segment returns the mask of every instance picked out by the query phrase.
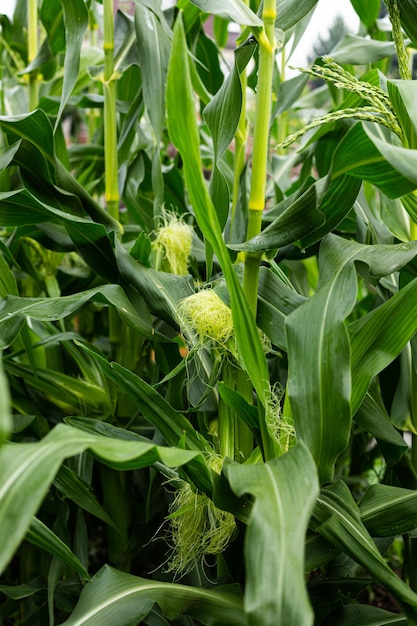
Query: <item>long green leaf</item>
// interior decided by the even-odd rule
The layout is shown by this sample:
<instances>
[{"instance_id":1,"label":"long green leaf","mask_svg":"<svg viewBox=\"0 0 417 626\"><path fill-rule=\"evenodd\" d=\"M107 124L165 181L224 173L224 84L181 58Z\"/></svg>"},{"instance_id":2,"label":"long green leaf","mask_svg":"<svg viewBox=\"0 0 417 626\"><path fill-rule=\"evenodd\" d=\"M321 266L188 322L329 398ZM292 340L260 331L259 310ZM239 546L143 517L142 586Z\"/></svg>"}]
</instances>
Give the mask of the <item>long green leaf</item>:
<instances>
[{"instance_id":1,"label":"long green leaf","mask_svg":"<svg viewBox=\"0 0 417 626\"><path fill-rule=\"evenodd\" d=\"M229 210L229 193L226 181L225 166L222 160L225 153L233 140L238 125L242 103L242 89L240 81L240 75L252 57L255 45L243 45L235 51L234 66L221 87L205 108L203 114L209 128L213 141L214 159L212 176L210 182L210 191L213 203L216 207L221 229L225 225Z\"/></svg>"},{"instance_id":2,"label":"long green leaf","mask_svg":"<svg viewBox=\"0 0 417 626\"><path fill-rule=\"evenodd\" d=\"M16 318L32 317L34 319L45 321L59 320L72 315L79 310L89 302L93 301L114 306L121 318L129 327L150 338L157 338L145 310L139 310L134 307L122 288L118 285L104 285L89 290L68 296L53 298L26 298L15 296L8 296L2 302L0 308L0 347L7 347L16 336L9 328L9 320Z\"/></svg>"},{"instance_id":3,"label":"long green leaf","mask_svg":"<svg viewBox=\"0 0 417 626\"><path fill-rule=\"evenodd\" d=\"M88 580L90 577L86 569L75 555L64 542L43 523L38 518L33 517L31 523L25 536L25 539L34 545L60 558L64 563L70 567L84 579Z\"/></svg>"},{"instance_id":4,"label":"long green leaf","mask_svg":"<svg viewBox=\"0 0 417 626\"><path fill-rule=\"evenodd\" d=\"M282 30L287 31L298 24L317 4L318 0L281 0L277 5L277 11L276 26Z\"/></svg>"},{"instance_id":5,"label":"long green leaf","mask_svg":"<svg viewBox=\"0 0 417 626\"><path fill-rule=\"evenodd\" d=\"M306 592L304 578L304 549L305 537L310 517L319 489L316 469L311 455L303 444L298 444L281 457L263 464L247 465L232 464L227 466L226 472L232 488L238 496L250 493L255 499L245 538L245 555L247 579L245 591L245 611L248 616L250 626L307 626L313 623L313 615Z\"/></svg>"},{"instance_id":6,"label":"long green leaf","mask_svg":"<svg viewBox=\"0 0 417 626\"><path fill-rule=\"evenodd\" d=\"M123 440L85 432L79 429L60 424L38 443L5 444L0 450L0 473L2 480L0 487L0 534L9 540L3 543L0 553L0 572L4 570L27 531L57 472L64 459L89 449L104 462L121 469L129 469L145 467L157 462L173 467L192 461L198 453L174 448L163 448L137 440ZM205 465L200 456L196 460L199 472Z\"/></svg>"},{"instance_id":7,"label":"long green leaf","mask_svg":"<svg viewBox=\"0 0 417 626\"><path fill-rule=\"evenodd\" d=\"M417 331L417 322L414 309L417 305L417 280L416 278L385 303L349 326L349 332L352 350L352 412L356 411L364 397L373 377L390 364L400 353L406 344Z\"/></svg>"},{"instance_id":8,"label":"long green leaf","mask_svg":"<svg viewBox=\"0 0 417 626\"><path fill-rule=\"evenodd\" d=\"M76 82L78 77L80 61L81 49L85 33L88 26L88 12L85 4L83 0L60 0L62 7L65 26L65 50L64 71L63 86L60 104L55 127L56 128Z\"/></svg>"},{"instance_id":9,"label":"long green leaf","mask_svg":"<svg viewBox=\"0 0 417 626\"><path fill-rule=\"evenodd\" d=\"M353 7L363 23L369 28L374 24L379 15L380 7L380 0L350 0Z\"/></svg>"},{"instance_id":10,"label":"long green leaf","mask_svg":"<svg viewBox=\"0 0 417 626\"><path fill-rule=\"evenodd\" d=\"M156 141L159 142L163 131L165 119L165 92L166 78L170 48L170 42L162 25L156 14L141 3L136 3L135 22L138 54L142 73L143 93L147 109L156 137Z\"/></svg>"},{"instance_id":11,"label":"long green leaf","mask_svg":"<svg viewBox=\"0 0 417 626\"><path fill-rule=\"evenodd\" d=\"M347 486L341 480L322 491L313 514L313 524L316 530L329 541L342 550L371 573L374 578L381 584L387 587L403 605L408 617L410 625L414 626L417 622L417 596L390 568L382 556L368 532L360 519L359 510L352 497Z\"/></svg>"},{"instance_id":12,"label":"long green leaf","mask_svg":"<svg viewBox=\"0 0 417 626\"><path fill-rule=\"evenodd\" d=\"M197 6L203 11L207 13L211 13L218 15L226 16L237 23L242 25L262 27L262 22L258 16L241 0L191 0L192 3Z\"/></svg>"},{"instance_id":13,"label":"long green leaf","mask_svg":"<svg viewBox=\"0 0 417 626\"><path fill-rule=\"evenodd\" d=\"M408 621L403 614L394 614L383 609L371 606L357 605L350 605L332 613L322 624L322 626L388 626L392 625L397 626L408 626Z\"/></svg>"},{"instance_id":14,"label":"long green leaf","mask_svg":"<svg viewBox=\"0 0 417 626\"><path fill-rule=\"evenodd\" d=\"M417 528L417 506L416 508L417 494L415 491L387 485L376 484L370 486L361 501L359 505L362 521L365 525L372 536L385 537L391 537L407 533Z\"/></svg>"},{"instance_id":15,"label":"long green leaf","mask_svg":"<svg viewBox=\"0 0 417 626\"><path fill-rule=\"evenodd\" d=\"M96 359L105 374L118 385L135 401L145 417L158 428L166 440L171 445L179 445L180 441L185 437L188 447L195 450L204 450L207 444L202 436L198 434L187 419L172 407L156 390L134 373L114 362L110 363L98 353L88 350L92 357Z\"/></svg>"},{"instance_id":16,"label":"long green leaf","mask_svg":"<svg viewBox=\"0 0 417 626\"><path fill-rule=\"evenodd\" d=\"M351 361L349 338L344 321L355 304L357 289L354 261L367 263L373 276L388 275L411 260L416 254L416 243L393 246L365 246L330 235L322 243L319 257L320 277L318 288L314 296L287 316L287 333L289 364L288 387L297 433L309 448L318 466L321 479L325 482L331 480L335 461L347 444L350 431L351 417ZM369 384L358 376L361 386L365 392ZM357 368L353 368L355 379L357 375ZM353 406L357 408L357 403L352 399Z\"/></svg>"},{"instance_id":17,"label":"long green leaf","mask_svg":"<svg viewBox=\"0 0 417 626\"><path fill-rule=\"evenodd\" d=\"M402 25L407 34L412 40L414 44L417 44L417 10L415 0L397 0L400 12Z\"/></svg>"},{"instance_id":18,"label":"long green leaf","mask_svg":"<svg viewBox=\"0 0 417 626\"><path fill-rule=\"evenodd\" d=\"M209 626L246 626L247 622L243 611L239 588L234 586L206 590L178 584L148 580L130 575L105 566L86 586L74 611L69 619L64 622L61 626L98 626L105 623L114 626L126 626L126 624L140 623L148 614L156 602L159 606L167 618L172 619L183 614L196 617L202 624Z\"/></svg>"},{"instance_id":19,"label":"long green leaf","mask_svg":"<svg viewBox=\"0 0 417 626\"><path fill-rule=\"evenodd\" d=\"M10 397L7 379L4 372L1 351L0 353L0 447L9 437L12 432L13 426L10 405Z\"/></svg>"},{"instance_id":20,"label":"long green leaf","mask_svg":"<svg viewBox=\"0 0 417 626\"><path fill-rule=\"evenodd\" d=\"M349 64L358 65L375 63L384 58L392 56L395 52L395 45L393 42L379 41L372 39L368 39L347 33L331 52L331 57L340 64Z\"/></svg>"},{"instance_id":21,"label":"long green leaf","mask_svg":"<svg viewBox=\"0 0 417 626\"><path fill-rule=\"evenodd\" d=\"M119 231L119 224L109 216L80 184L56 157L53 129L47 116L41 109L37 109L31 113L18 116L0 116L0 126L7 136L10 143L14 143L21 139L19 148L15 155L14 162L21 167L22 175L26 182L27 187L33 187L39 194L39 178L45 182L42 188L42 201L46 196L53 206L59 206L58 201L62 204L62 208L73 214L79 214L83 208L90 217L114 230ZM34 175L33 164L36 163L36 175Z\"/></svg>"},{"instance_id":22,"label":"long green leaf","mask_svg":"<svg viewBox=\"0 0 417 626\"><path fill-rule=\"evenodd\" d=\"M339 145L335 153L332 168L332 177L336 178L347 173L359 179L368 181L380 188L389 198L397 198L414 190L417 186L417 150L407 149L388 142L384 138L380 129L371 124L357 123L349 131Z\"/></svg>"},{"instance_id":23,"label":"long green leaf","mask_svg":"<svg viewBox=\"0 0 417 626\"><path fill-rule=\"evenodd\" d=\"M389 80L387 83L389 96L399 120L405 136L407 140L408 147L413 149L417 148L417 113L414 104L417 94L415 81L395 80Z\"/></svg>"}]
</instances>

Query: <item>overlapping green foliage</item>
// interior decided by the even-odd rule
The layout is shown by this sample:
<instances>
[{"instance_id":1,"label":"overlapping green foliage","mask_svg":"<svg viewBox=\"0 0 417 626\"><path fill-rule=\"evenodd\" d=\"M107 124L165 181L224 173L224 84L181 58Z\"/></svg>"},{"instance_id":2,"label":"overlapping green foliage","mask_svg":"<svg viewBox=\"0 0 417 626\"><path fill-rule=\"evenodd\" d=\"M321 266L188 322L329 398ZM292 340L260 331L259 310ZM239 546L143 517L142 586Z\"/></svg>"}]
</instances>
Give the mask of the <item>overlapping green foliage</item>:
<instances>
[{"instance_id":1,"label":"overlapping green foliage","mask_svg":"<svg viewBox=\"0 0 417 626\"><path fill-rule=\"evenodd\" d=\"M416 44L417 4L414 0L388 0L389 19L380 21L381 1L351 0L361 22L359 33L346 35L331 54L295 77L286 77L286 63L320 0L180 0L164 11L160 0L136 0L134 13L113 10L113 0L18 0L13 18L0 15L0 534L0 622L6 624L164 625L335 626L417 623L417 445L416 357L417 251L417 88L407 65ZM166 246L181 247L171 230L189 234L193 233L187 273L174 274ZM185 314L187 298L212 289L211 305L200 305L198 324ZM232 55L224 48L231 21L241 29ZM218 539L219 552L201 550L201 532ZM371 605L375 583L385 593L383 608ZM319 90L309 90L308 73L327 81ZM229 320L227 337L223 331L216 300ZM188 527L180 543L172 533L183 532L182 515ZM171 554L181 542L181 558Z\"/></svg>"}]
</instances>

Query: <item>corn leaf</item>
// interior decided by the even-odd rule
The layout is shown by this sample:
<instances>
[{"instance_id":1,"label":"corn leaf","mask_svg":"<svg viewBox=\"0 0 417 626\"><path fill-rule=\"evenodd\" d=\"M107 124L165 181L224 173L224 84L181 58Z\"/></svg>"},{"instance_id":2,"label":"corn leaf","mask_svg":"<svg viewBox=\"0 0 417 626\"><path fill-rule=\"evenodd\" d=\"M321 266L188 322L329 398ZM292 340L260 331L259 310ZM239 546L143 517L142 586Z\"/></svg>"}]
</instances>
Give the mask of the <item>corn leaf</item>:
<instances>
[{"instance_id":1,"label":"corn leaf","mask_svg":"<svg viewBox=\"0 0 417 626\"><path fill-rule=\"evenodd\" d=\"M417 331L417 321L415 315L415 308L417 304L417 278L402 289L385 303L349 326L349 331L352 350L352 412L356 411L364 397L373 377L382 370L398 356L406 344Z\"/></svg>"},{"instance_id":2,"label":"corn leaf","mask_svg":"<svg viewBox=\"0 0 417 626\"><path fill-rule=\"evenodd\" d=\"M26 540L36 546L58 557L67 565L82 577L83 579L88 580L90 577L86 569L75 555L63 541L54 533L45 524L34 516L25 536Z\"/></svg>"},{"instance_id":3,"label":"corn leaf","mask_svg":"<svg viewBox=\"0 0 417 626\"><path fill-rule=\"evenodd\" d=\"M136 4L135 21L137 48L142 75L143 95L149 116L158 142L162 135L165 119L165 88L170 48L170 42L159 19L155 13L142 4Z\"/></svg>"},{"instance_id":4,"label":"corn leaf","mask_svg":"<svg viewBox=\"0 0 417 626\"><path fill-rule=\"evenodd\" d=\"M381 584L385 586L394 594L404 607L411 624L415 625L417 618L417 596L389 567L360 519L359 510L350 493L348 488L341 480L327 488L322 490L313 514L313 525L315 530L365 568Z\"/></svg>"},{"instance_id":5,"label":"corn leaf","mask_svg":"<svg viewBox=\"0 0 417 626\"><path fill-rule=\"evenodd\" d=\"M298 444L281 457L263 464L247 465L232 464L227 466L226 473L232 488L238 496L249 494L255 498L245 538L245 557L247 577L244 603L250 626L306 626L313 623L313 615L304 584L304 549L305 537L311 513L318 494L318 482L316 469L311 455L303 444Z\"/></svg>"},{"instance_id":6,"label":"corn leaf","mask_svg":"<svg viewBox=\"0 0 417 626\"><path fill-rule=\"evenodd\" d=\"M134 307L124 291L119 285L103 285L92 289L69 296L50 298L24 298L12 295L5 297L0 306L0 346L5 347L15 338L17 332L11 332L9 320L31 317L38 320L46 321L59 320L74 314L89 302L97 302L114 306L121 318L129 327L146 336L156 338L145 307L142 311Z\"/></svg>"},{"instance_id":7,"label":"corn leaf","mask_svg":"<svg viewBox=\"0 0 417 626\"><path fill-rule=\"evenodd\" d=\"M288 388L297 434L308 446L318 466L320 478L325 482L331 480L335 461L347 444L351 426L351 370L355 380L352 401L353 412L358 406L357 397L363 398L372 376L371 371L365 362L359 374L356 356L351 369L351 350L348 333L344 321L355 304L357 289L354 261L367 263L373 276L388 275L411 260L416 254L416 243L393 246L365 246L330 235L322 243L319 257L320 279L317 290L313 296L287 317L287 333L289 364ZM379 351L366 352L366 359L378 359ZM407 320L401 325L406 336Z\"/></svg>"},{"instance_id":8,"label":"corn leaf","mask_svg":"<svg viewBox=\"0 0 417 626\"><path fill-rule=\"evenodd\" d=\"M63 15L65 27L65 49L64 72L63 85L59 109L55 125L57 129L62 114L70 96L78 77L82 44L88 25L88 13L87 8L83 0L60 0L63 11Z\"/></svg>"},{"instance_id":9,"label":"corn leaf","mask_svg":"<svg viewBox=\"0 0 417 626\"><path fill-rule=\"evenodd\" d=\"M163 448L137 440L124 440L86 432L80 429L60 424L38 443L5 444L0 450L0 474L2 478L0 489L0 533L9 539L3 544L0 553L0 571L4 570L24 536L59 469L64 459L89 449L104 462L121 469L129 469L149 466L158 461L170 467L182 465L193 460L197 453L176 448ZM197 463L200 474L204 463L201 458Z\"/></svg>"},{"instance_id":10,"label":"corn leaf","mask_svg":"<svg viewBox=\"0 0 417 626\"><path fill-rule=\"evenodd\" d=\"M191 2L205 12L217 15L225 16L239 24L244 25L262 27L262 22L258 16L241 0L191 0Z\"/></svg>"},{"instance_id":11,"label":"corn leaf","mask_svg":"<svg viewBox=\"0 0 417 626\"><path fill-rule=\"evenodd\" d=\"M185 585L148 580L130 575L105 565L86 586L81 595L78 603L70 618L64 622L61 626L97 626L104 623L112 624L112 626L123 626L127 624L141 622L149 613L156 602L164 614L169 620L182 615L194 616L205 626L247 626L247 621L243 611L239 587L233 586L210 589L193 588Z\"/></svg>"},{"instance_id":12,"label":"corn leaf","mask_svg":"<svg viewBox=\"0 0 417 626\"><path fill-rule=\"evenodd\" d=\"M374 24L376 20L379 16L380 6L380 0L350 0L353 7L363 23L369 28Z\"/></svg>"},{"instance_id":13,"label":"corn leaf","mask_svg":"<svg viewBox=\"0 0 417 626\"><path fill-rule=\"evenodd\" d=\"M393 613L383 609L371 606L359 605L349 605L331 614L322 624L322 626L388 626L392 625L399 626L408 626L408 620L403 614Z\"/></svg>"},{"instance_id":14,"label":"corn leaf","mask_svg":"<svg viewBox=\"0 0 417 626\"><path fill-rule=\"evenodd\" d=\"M0 447L9 437L13 428L13 424L11 414L9 389L7 380L4 371L1 351L0 353Z\"/></svg>"},{"instance_id":15,"label":"corn leaf","mask_svg":"<svg viewBox=\"0 0 417 626\"><path fill-rule=\"evenodd\" d=\"M391 537L405 534L417 528L417 506L416 508L417 494L415 491L383 484L374 484L369 487L359 505L362 521L371 535L377 537Z\"/></svg>"},{"instance_id":16,"label":"corn leaf","mask_svg":"<svg viewBox=\"0 0 417 626\"><path fill-rule=\"evenodd\" d=\"M416 4L414 0L397 0L399 11L400 9L401 22L404 29L414 44L417 44L417 9Z\"/></svg>"},{"instance_id":17,"label":"corn leaf","mask_svg":"<svg viewBox=\"0 0 417 626\"><path fill-rule=\"evenodd\" d=\"M336 178L347 173L356 178L368 181L380 188L389 198L397 198L414 190L417 186L417 150L408 149L386 142L380 129L371 124L357 123L351 129L340 143L335 153L332 169L332 177ZM359 153L362 159L356 158Z\"/></svg>"}]
</instances>

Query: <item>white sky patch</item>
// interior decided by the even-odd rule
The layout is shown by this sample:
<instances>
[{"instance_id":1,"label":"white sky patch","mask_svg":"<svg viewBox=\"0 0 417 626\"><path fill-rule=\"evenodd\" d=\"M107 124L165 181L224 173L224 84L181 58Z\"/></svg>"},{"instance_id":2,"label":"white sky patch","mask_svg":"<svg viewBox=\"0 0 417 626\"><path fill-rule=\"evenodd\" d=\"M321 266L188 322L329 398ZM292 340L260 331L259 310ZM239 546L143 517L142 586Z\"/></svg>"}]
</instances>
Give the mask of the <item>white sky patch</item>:
<instances>
[{"instance_id":1,"label":"white sky patch","mask_svg":"<svg viewBox=\"0 0 417 626\"><path fill-rule=\"evenodd\" d=\"M0 13L2 14L6 14L10 19L13 15L14 9L16 4L15 0L0 0Z\"/></svg>"},{"instance_id":2,"label":"white sky patch","mask_svg":"<svg viewBox=\"0 0 417 626\"><path fill-rule=\"evenodd\" d=\"M349 0L319 0L312 18L296 50L290 60L290 65L297 66L305 66L307 63L307 56L311 54L313 50L313 46L320 36L325 37L338 16L342 16L348 29L353 34L357 34L359 27L359 18L353 8Z\"/></svg>"}]
</instances>

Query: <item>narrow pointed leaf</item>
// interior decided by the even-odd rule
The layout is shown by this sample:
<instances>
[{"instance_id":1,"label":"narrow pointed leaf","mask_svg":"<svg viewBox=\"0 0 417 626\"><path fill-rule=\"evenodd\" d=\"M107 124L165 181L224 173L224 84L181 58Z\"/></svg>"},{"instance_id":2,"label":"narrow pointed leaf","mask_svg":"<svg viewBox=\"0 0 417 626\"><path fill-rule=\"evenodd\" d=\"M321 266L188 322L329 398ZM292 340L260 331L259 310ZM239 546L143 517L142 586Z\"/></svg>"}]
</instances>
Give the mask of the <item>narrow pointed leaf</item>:
<instances>
[{"instance_id":1,"label":"narrow pointed leaf","mask_svg":"<svg viewBox=\"0 0 417 626\"><path fill-rule=\"evenodd\" d=\"M0 353L0 447L8 439L12 432L13 426L11 412L10 397L7 379L4 372L1 351Z\"/></svg>"},{"instance_id":2,"label":"narrow pointed leaf","mask_svg":"<svg viewBox=\"0 0 417 626\"><path fill-rule=\"evenodd\" d=\"M110 363L97 353L89 350L90 354L99 364L105 374L125 391L137 404L146 418L157 427L170 445L178 445L185 434L187 443L190 449L201 450L205 449L206 443L203 437L198 434L187 419L177 411L152 387L132 372L114 362Z\"/></svg>"},{"instance_id":3,"label":"narrow pointed leaf","mask_svg":"<svg viewBox=\"0 0 417 626\"><path fill-rule=\"evenodd\" d=\"M64 71L63 86L60 105L57 118L56 127L64 110L78 77L80 61L81 49L85 33L88 26L88 12L85 4L83 0L60 0L62 5L65 28L65 50Z\"/></svg>"},{"instance_id":4,"label":"narrow pointed leaf","mask_svg":"<svg viewBox=\"0 0 417 626\"><path fill-rule=\"evenodd\" d=\"M25 539L34 545L60 558L66 565L70 567L84 579L88 580L90 577L86 569L75 555L64 542L43 523L34 516L26 534Z\"/></svg>"},{"instance_id":5,"label":"narrow pointed leaf","mask_svg":"<svg viewBox=\"0 0 417 626\"><path fill-rule=\"evenodd\" d=\"M417 44L417 9L415 0L397 0L398 5L400 12L402 25L407 34L413 42L415 44Z\"/></svg>"},{"instance_id":6,"label":"narrow pointed leaf","mask_svg":"<svg viewBox=\"0 0 417 626\"><path fill-rule=\"evenodd\" d=\"M0 304L0 346L6 347L14 337L10 335L8 327L3 331L2 324L8 325L11 319L20 319L26 317L31 317L38 320L47 321L58 320L72 315L89 302L93 301L114 306L125 323L133 329L150 338L156 336L154 332L150 321L146 314L146 310L142 311L134 307L124 291L119 285L104 285L72 295L54 298L24 298L16 296L8 296Z\"/></svg>"},{"instance_id":7,"label":"narrow pointed leaf","mask_svg":"<svg viewBox=\"0 0 417 626\"><path fill-rule=\"evenodd\" d=\"M408 626L409 622L403 614L392 613L386 610L372 606L358 605L349 605L330 615L321 626Z\"/></svg>"}]
</instances>

